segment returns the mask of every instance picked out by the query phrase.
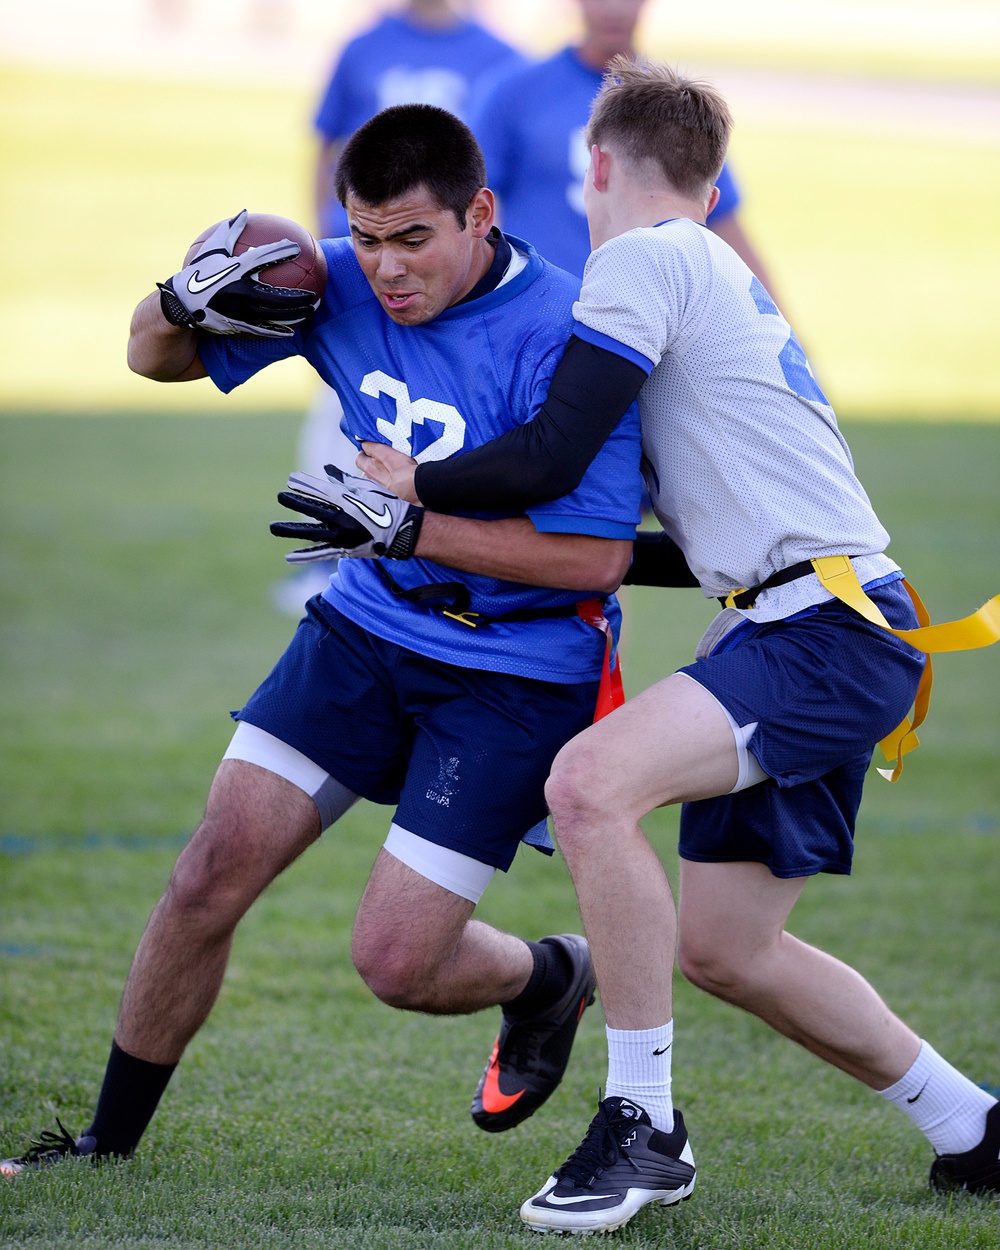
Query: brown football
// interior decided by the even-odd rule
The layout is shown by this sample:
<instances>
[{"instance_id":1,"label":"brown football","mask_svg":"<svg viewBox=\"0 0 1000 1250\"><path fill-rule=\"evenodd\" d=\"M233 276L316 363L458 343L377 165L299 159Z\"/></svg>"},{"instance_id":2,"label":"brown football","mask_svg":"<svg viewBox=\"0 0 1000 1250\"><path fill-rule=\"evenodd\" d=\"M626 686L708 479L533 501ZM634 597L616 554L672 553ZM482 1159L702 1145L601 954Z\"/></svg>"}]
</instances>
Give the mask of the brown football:
<instances>
[{"instance_id":1,"label":"brown football","mask_svg":"<svg viewBox=\"0 0 1000 1250\"><path fill-rule=\"evenodd\" d=\"M235 255L240 255L250 247L287 239L299 244L300 252L297 257L266 266L258 274L259 280L277 286L307 290L318 296L323 296L327 281L327 267L325 257L315 238L303 227L291 219L276 215L261 213L249 213L246 224L233 249ZM193 260L203 242L219 223L215 223L202 232L189 248L185 257L185 266Z\"/></svg>"}]
</instances>

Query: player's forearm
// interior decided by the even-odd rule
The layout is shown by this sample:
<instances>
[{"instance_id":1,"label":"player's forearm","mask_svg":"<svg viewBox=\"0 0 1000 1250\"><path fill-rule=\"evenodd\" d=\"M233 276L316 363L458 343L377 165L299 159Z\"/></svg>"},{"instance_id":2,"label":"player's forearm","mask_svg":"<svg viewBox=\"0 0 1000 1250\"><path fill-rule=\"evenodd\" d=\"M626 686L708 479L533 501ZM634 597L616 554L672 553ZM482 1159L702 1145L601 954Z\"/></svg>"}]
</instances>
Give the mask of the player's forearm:
<instances>
[{"instance_id":1,"label":"player's forearm","mask_svg":"<svg viewBox=\"0 0 1000 1250\"><path fill-rule=\"evenodd\" d=\"M197 333L189 328L174 326L162 315L159 292L153 292L137 306L131 322L127 358L130 369L137 374L160 382L186 381L207 376L198 354Z\"/></svg>"},{"instance_id":2,"label":"player's forearm","mask_svg":"<svg viewBox=\"0 0 1000 1250\"><path fill-rule=\"evenodd\" d=\"M424 517L415 555L459 569L511 581L560 589L610 593L620 585L630 560L632 542L572 534L538 533L529 519L521 517L492 521L455 517L429 512Z\"/></svg>"},{"instance_id":3,"label":"player's forearm","mask_svg":"<svg viewBox=\"0 0 1000 1250\"><path fill-rule=\"evenodd\" d=\"M683 552L664 532L639 531L633 545L632 562L622 584L632 584L665 587L699 587L700 583L690 568Z\"/></svg>"},{"instance_id":4,"label":"player's forearm","mask_svg":"<svg viewBox=\"0 0 1000 1250\"><path fill-rule=\"evenodd\" d=\"M607 438L637 396L646 376L645 370L620 355L572 336L552 378L546 399L532 421L514 428L488 443L443 460L423 463L416 468L413 487L422 503L442 512L488 508L519 510L560 497L576 489Z\"/></svg>"}]
</instances>

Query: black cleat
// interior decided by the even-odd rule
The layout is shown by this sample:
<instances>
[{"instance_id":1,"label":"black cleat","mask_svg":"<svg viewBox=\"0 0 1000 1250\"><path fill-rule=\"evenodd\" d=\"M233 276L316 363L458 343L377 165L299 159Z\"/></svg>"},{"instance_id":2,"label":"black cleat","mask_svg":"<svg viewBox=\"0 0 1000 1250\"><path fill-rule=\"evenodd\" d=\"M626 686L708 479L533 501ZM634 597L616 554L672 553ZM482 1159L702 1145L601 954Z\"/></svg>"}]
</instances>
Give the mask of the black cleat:
<instances>
[{"instance_id":1,"label":"black cleat","mask_svg":"<svg viewBox=\"0 0 1000 1250\"><path fill-rule=\"evenodd\" d=\"M31 1143L28 1150L21 1156L0 1160L0 1175L13 1176L26 1169L51 1164L67 1156L89 1156L95 1153L97 1142L95 1137L85 1135L75 1139L58 1118L57 1122L60 1132L44 1131L38 1140Z\"/></svg>"},{"instance_id":2,"label":"black cleat","mask_svg":"<svg viewBox=\"0 0 1000 1250\"><path fill-rule=\"evenodd\" d=\"M996 1102L987 1114L984 1137L980 1143L968 1151L954 1155L937 1155L931 1167L929 1181L931 1187L938 1190L966 1190L970 1192L1000 1192L1000 1102Z\"/></svg>"},{"instance_id":3,"label":"black cleat","mask_svg":"<svg viewBox=\"0 0 1000 1250\"><path fill-rule=\"evenodd\" d=\"M559 946L571 960L574 971L569 987L546 1011L529 1018L512 1018L505 1013L490 1059L474 1095L471 1111L475 1123L484 1131L499 1132L512 1128L533 1114L557 1088L565 1072L580 1018L585 1008L594 1002L596 983L585 938L572 933L540 939L546 943Z\"/></svg>"},{"instance_id":4,"label":"black cleat","mask_svg":"<svg viewBox=\"0 0 1000 1250\"><path fill-rule=\"evenodd\" d=\"M611 1231L624 1225L646 1204L672 1205L691 1197L697 1173L682 1116L675 1110L673 1130L668 1134L652 1128L648 1115L638 1105L614 1096L602 1101L581 1145L520 1209L520 1217L533 1231L585 1234Z\"/></svg>"}]
</instances>

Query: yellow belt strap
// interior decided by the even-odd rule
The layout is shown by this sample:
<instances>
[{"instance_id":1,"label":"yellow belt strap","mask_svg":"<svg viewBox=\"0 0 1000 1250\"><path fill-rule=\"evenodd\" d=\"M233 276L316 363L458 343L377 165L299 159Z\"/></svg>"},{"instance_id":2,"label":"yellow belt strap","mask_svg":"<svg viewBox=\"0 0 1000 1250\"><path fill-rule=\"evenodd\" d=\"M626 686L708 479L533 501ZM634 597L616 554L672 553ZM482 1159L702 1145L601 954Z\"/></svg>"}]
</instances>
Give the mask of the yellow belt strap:
<instances>
[{"instance_id":1,"label":"yellow belt strap","mask_svg":"<svg viewBox=\"0 0 1000 1250\"><path fill-rule=\"evenodd\" d=\"M921 627L908 630L891 629L877 605L863 591L848 556L828 556L810 561L823 587L872 623L886 629L916 649L927 654L981 648L1000 641L1000 595L993 597L976 612L960 620L934 625L929 625L929 617L919 597L905 579L903 583L914 605ZM930 699L933 666L928 658L915 698L913 722L906 718L879 744L892 768L877 770L889 781L897 780L902 771L904 756L919 744L915 731L926 715Z\"/></svg>"}]
</instances>

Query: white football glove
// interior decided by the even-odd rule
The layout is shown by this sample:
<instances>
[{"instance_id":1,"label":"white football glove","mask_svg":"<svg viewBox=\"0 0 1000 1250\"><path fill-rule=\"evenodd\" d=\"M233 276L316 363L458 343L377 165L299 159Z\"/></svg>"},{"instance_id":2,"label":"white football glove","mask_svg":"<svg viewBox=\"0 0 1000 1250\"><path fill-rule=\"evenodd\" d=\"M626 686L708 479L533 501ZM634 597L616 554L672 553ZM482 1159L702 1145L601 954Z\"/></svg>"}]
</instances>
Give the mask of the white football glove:
<instances>
[{"instance_id":1,"label":"white football glove","mask_svg":"<svg viewBox=\"0 0 1000 1250\"><path fill-rule=\"evenodd\" d=\"M284 559L293 564L341 558L386 556L393 559L407 559L413 555L425 511L405 501L365 478L346 474L333 465L325 465L326 479L303 473L293 473L288 480L289 489L278 494L278 501L285 507L314 518L314 522L272 522L269 529L274 536L313 540L316 545L287 552Z\"/></svg>"},{"instance_id":2,"label":"white football glove","mask_svg":"<svg viewBox=\"0 0 1000 1250\"><path fill-rule=\"evenodd\" d=\"M309 291L270 285L259 280L258 273L264 266L295 257L301 250L296 243L286 240L249 248L239 256L233 255L233 249L246 224L247 211L243 210L232 219L221 222L201 244L198 255L186 266L164 283L158 283L163 314L174 325L196 328L220 335L250 335L260 337L289 337L319 304L319 298Z\"/></svg>"}]
</instances>

